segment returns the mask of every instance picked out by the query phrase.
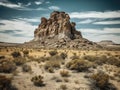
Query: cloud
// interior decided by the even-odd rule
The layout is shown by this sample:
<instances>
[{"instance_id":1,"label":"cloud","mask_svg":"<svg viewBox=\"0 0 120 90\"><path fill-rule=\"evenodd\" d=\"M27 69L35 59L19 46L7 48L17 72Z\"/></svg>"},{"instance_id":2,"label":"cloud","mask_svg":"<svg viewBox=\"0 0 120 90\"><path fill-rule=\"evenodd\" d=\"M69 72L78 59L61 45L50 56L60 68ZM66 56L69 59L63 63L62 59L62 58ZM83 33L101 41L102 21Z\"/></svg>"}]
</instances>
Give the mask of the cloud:
<instances>
[{"instance_id":1,"label":"cloud","mask_svg":"<svg viewBox=\"0 0 120 90\"><path fill-rule=\"evenodd\" d=\"M2 6L10 8L17 8L15 9L21 8L22 9L23 8L20 3L16 4L10 2L6 0L5 1L1 1L0 4L0 6Z\"/></svg>"},{"instance_id":2,"label":"cloud","mask_svg":"<svg viewBox=\"0 0 120 90\"><path fill-rule=\"evenodd\" d=\"M38 5L42 4L42 2L40 1L35 1L35 4Z\"/></svg>"},{"instance_id":3,"label":"cloud","mask_svg":"<svg viewBox=\"0 0 120 90\"><path fill-rule=\"evenodd\" d=\"M52 6L48 7L50 10L59 10L61 9L57 6Z\"/></svg>"},{"instance_id":4,"label":"cloud","mask_svg":"<svg viewBox=\"0 0 120 90\"><path fill-rule=\"evenodd\" d=\"M2 25L1 23L0 28L0 41L4 41L8 42L6 41L13 42L24 42L24 41L32 39L33 35L33 33L35 29L37 26L35 25L33 25L28 22L24 20L17 19L14 19L10 20L1 20ZM7 33L10 29L10 31L13 30L13 33L9 34L10 33ZM6 31L6 33L1 33L3 32L1 31Z\"/></svg>"},{"instance_id":5,"label":"cloud","mask_svg":"<svg viewBox=\"0 0 120 90\"><path fill-rule=\"evenodd\" d=\"M79 22L76 23L79 24L88 24L101 25L111 25L120 24L120 20L113 20L107 19L109 20L105 19L100 19L102 18L98 19L99 18L95 19L91 18L92 19L85 19Z\"/></svg>"},{"instance_id":6,"label":"cloud","mask_svg":"<svg viewBox=\"0 0 120 90\"><path fill-rule=\"evenodd\" d=\"M120 36L114 35L108 34L110 35L97 35L97 36L94 34L89 34L82 36L90 40L95 42L99 42L103 40L110 40L118 44L120 44Z\"/></svg>"},{"instance_id":7,"label":"cloud","mask_svg":"<svg viewBox=\"0 0 120 90\"><path fill-rule=\"evenodd\" d=\"M75 12L69 13L71 18L81 18L79 19L84 18L120 18L120 10L116 11L111 11L99 12L95 11L83 12Z\"/></svg>"},{"instance_id":8,"label":"cloud","mask_svg":"<svg viewBox=\"0 0 120 90\"><path fill-rule=\"evenodd\" d=\"M31 4L31 2L29 2L24 6L30 6Z\"/></svg>"},{"instance_id":9,"label":"cloud","mask_svg":"<svg viewBox=\"0 0 120 90\"><path fill-rule=\"evenodd\" d=\"M20 20L28 22L40 22L39 17L35 18L18 18L18 20Z\"/></svg>"},{"instance_id":10,"label":"cloud","mask_svg":"<svg viewBox=\"0 0 120 90\"><path fill-rule=\"evenodd\" d=\"M33 9L35 8L29 8L27 7L31 5L31 2L30 2L26 4L25 5L19 2L16 4L11 2L7 0L3 1L1 1L0 4L0 6L2 6L10 8L17 10L23 10L27 11L36 10L46 11L47 9L41 7L37 8Z\"/></svg>"},{"instance_id":11,"label":"cloud","mask_svg":"<svg viewBox=\"0 0 120 90\"><path fill-rule=\"evenodd\" d=\"M100 24L104 25L113 24L120 24L120 21L118 20L114 21L102 21L92 23L94 24Z\"/></svg>"},{"instance_id":12,"label":"cloud","mask_svg":"<svg viewBox=\"0 0 120 90\"><path fill-rule=\"evenodd\" d=\"M98 29L90 29L84 28L86 29L77 29L79 30L83 33L98 34L116 34L114 33L118 34L119 33L120 35L120 28L110 28Z\"/></svg>"},{"instance_id":13,"label":"cloud","mask_svg":"<svg viewBox=\"0 0 120 90\"><path fill-rule=\"evenodd\" d=\"M99 42L97 41L106 40L111 40L117 43L120 43L120 28L111 28L97 29L89 29L85 28L87 29L78 29L82 32L83 36L84 37L92 41Z\"/></svg>"},{"instance_id":14,"label":"cloud","mask_svg":"<svg viewBox=\"0 0 120 90\"><path fill-rule=\"evenodd\" d=\"M11 20L0 20L3 25L0 25L0 30L9 30L7 29L12 30L26 30L24 31L28 30L32 30L35 29L35 26L31 25L31 24L23 20L13 19Z\"/></svg>"},{"instance_id":15,"label":"cloud","mask_svg":"<svg viewBox=\"0 0 120 90\"><path fill-rule=\"evenodd\" d=\"M29 37L18 37L11 35L10 35L6 33L0 33L0 40L1 42L5 42L18 43L22 43L30 41L32 39Z\"/></svg>"},{"instance_id":16,"label":"cloud","mask_svg":"<svg viewBox=\"0 0 120 90\"><path fill-rule=\"evenodd\" d=\"M93 22L95 20L89 19L84 20L77 23L79 24L88 24Z\"/></svg>"},{"instance_id":17,"label":"cloud","mask_svg":"<svg viewBox=\"0 0 120 90\"><path fill-rule=\"evenodd\" d=\"M40 8L32 9L28 9L31 10L37 10L40 11L38 10L44 11L49 10L44 8L38 7Z\"/></svg>"},{"instance_id":18,"label":"cloud","mask_svg":"<svg viewBox=\"0 0 120 90\"><path fill-rule=\"evenodd\" d=\"M78 29L80 30L84 33L89 33L100 34L104 34L115 33L119 33L120 35L120 28L105 28L103 29Z\"/></svg>"}]
</instances>

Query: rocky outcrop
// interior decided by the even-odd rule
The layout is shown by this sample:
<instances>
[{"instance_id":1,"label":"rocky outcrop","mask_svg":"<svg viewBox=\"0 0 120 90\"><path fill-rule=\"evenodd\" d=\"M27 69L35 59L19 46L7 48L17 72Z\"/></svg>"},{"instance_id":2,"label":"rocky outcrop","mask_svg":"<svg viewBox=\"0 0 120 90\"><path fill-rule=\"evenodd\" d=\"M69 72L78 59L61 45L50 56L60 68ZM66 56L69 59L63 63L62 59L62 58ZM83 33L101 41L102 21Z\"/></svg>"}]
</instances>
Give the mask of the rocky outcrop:
<instances>
[{"instance_id":1,"label":"rocky outcrop","mask_svg":"<svg viewBox=\"0 0 120 90\"><path fill-rule=\"evenodd\" d=\"M75 26L76 26L75 22L70 22L70 18L69 15L64 12L61 12L55 11L53 12L52 12L49 19L47 19L44 17L41 18L41 22L38 27L34 32L34 39L32 41L28 42L27 41L24 45L26 48L26 46L32 48L30 47L39 48L65 48L74 49L72 48L81 49L92 49L99 48L100 46L93 42L86 39L82 37L81 32L76 30Z\"/></svg>"},{"instance_id":2,"label":"rocky outcrop","mask_svg":"<svg viewBox=\"0 0 120 90\"><path fill-rule=\"evenodd\" d=\"M56 11L52 12L49 19L47 19L44 17L41 18L41 22L38 27L34 32L34 41L36 41L47 38L53 38L55 37L57 39L65 38L74 39L82 38L81 32L76 30L75 25L76 25L75 22L70 22L70 18L69 15L64 12L61 12Z\"/></svg>"}]
</instances>

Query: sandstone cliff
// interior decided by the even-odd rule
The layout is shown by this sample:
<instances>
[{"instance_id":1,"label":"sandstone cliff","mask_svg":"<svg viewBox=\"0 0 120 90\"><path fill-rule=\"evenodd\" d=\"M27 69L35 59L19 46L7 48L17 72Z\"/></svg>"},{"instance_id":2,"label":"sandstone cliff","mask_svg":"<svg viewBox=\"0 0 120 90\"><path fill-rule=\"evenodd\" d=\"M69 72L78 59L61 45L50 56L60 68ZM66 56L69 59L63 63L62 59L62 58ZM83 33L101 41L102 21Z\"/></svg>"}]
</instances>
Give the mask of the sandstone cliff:
<instances>
[{"instance_id":1,"label":"sandstone cliff","mask_svg":"<svg viewBox=\"0 0 120 90\"><path fill-rule=\"evenodd\" d=\"M75 27L76 24L74 22L70 22L70 18L69 15L64 12L61 12L56 11L52 12L49 19L47 19L44 17L41 18L41 22L38 27L34 32L34 41L36 41L47 38L53 38L55 37L56 39L67 38L73 39L82 38L81 32L76 30Z\"/></svg>"}]
</instances>

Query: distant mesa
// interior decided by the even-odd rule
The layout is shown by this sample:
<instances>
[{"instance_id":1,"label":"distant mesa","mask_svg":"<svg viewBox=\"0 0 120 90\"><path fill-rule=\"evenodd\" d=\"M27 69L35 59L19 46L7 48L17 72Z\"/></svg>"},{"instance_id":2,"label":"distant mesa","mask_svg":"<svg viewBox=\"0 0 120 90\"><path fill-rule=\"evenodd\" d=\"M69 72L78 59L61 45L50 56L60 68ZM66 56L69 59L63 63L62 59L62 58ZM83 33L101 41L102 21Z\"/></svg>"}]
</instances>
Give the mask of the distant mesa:
<instances>
[{"instance_id":1,"label":"distant mesa","mask_svg":"<svg viewBox=\"0 0 120 90\"><path fill-rule=\"evenodd\" d=\"M103 45L115 45L115 43L113 41L109 40L103 40L99 42L98 43L98 44Z\"/></svg>"}]
</instances>

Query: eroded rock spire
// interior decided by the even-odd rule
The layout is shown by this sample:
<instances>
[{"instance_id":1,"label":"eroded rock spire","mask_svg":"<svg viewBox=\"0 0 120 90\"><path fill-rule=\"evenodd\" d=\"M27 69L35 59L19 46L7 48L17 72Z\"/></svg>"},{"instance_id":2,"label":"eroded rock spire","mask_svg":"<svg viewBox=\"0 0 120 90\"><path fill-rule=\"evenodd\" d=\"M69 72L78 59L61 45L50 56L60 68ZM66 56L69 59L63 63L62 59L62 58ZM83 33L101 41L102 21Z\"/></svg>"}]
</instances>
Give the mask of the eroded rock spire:
<instances>
[{"instance_id":1,"label":"eroded rock spire","mask_svg":"<svg viewBox=\"0 0 120 90\"><path fill-rule=\"evenodd\" d=\"M75 22L70 22L70 18L68 14L64 12L55 11L53 12L52 12L49 19L47 19L44 17L41 18L41 22L38 27L34 32L34 41L35 41L47 38L54 38L54 37L58 39L64 38L75 39L82 38L81 32L76 30L75 25L76 25Z\"/></svg>"}]
</instances>

